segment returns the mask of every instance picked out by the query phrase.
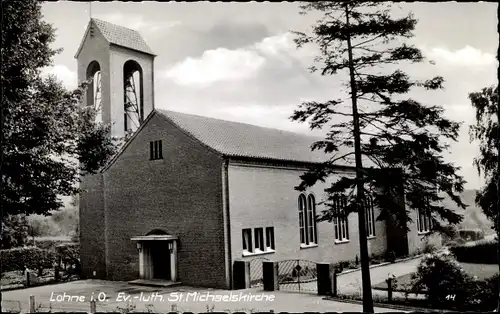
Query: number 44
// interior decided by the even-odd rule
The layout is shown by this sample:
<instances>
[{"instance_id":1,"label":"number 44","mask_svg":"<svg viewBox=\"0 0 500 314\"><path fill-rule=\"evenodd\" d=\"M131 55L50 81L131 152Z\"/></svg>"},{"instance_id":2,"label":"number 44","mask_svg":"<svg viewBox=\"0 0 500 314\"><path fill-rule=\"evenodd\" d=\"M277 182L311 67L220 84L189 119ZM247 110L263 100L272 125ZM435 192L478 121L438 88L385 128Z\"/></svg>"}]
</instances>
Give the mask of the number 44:
<instances>
[{"instance_id":1,"label":"number 44","mask_svg":"<svg viewBox=\"0 0 500 314\"><path fill-rule=\"evenodd\" d=\"M454 301L455 299L455 295L447 295L446 298L446 300L453 300Z\"/></svg>"}]
</instances>

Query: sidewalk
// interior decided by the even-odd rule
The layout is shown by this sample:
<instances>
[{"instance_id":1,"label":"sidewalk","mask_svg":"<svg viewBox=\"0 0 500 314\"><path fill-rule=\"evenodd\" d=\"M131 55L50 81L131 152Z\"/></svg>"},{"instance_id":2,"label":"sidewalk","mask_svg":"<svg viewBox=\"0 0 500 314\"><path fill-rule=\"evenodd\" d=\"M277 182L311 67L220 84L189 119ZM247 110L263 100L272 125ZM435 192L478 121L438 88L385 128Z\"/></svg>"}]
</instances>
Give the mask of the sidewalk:
<instances>
[{"instance_id":1,"label":"sidewalk","mask_svg":"<svg viewBox=\"0 0 500 314\"><path fill-rule=\"evenodd\" d=\"M283 292L264 292L259 289L250 289L234 291L220 290L212 290L188 287L176 287L159 289L151 287L140 287L123 282L113 282L97 280L86 280L57 285L40 287L4 292L2 306L4 311L20 309L26 313L29 309L29 296L34 294L36 306L40 312L85 311L90 311L90 297L93 293L96 297L101 293L108 298L104 301L95 303L97 312L121 311L117 308L125 308L131 303L135 305L135 311L146 312L168 313L173 309L179 312L192 312L197 313L210 311L221 312L234 311L257 312L261 311L268 312L272 310L276 312L362 312L362 305L326 300L314 294ZM179 302L178 295L196 292L200 295L208 293L213 296L238 295L256 295L274 296L274 299L232 302L214 301L196 301L192 300ZM150 295L155 292L163 296L163 300L158 299L145 302L137 301L129 303L118 297L120 293L131 296L131 300L137 299L141 292L145 295ZM50 299L57 295L63 295L65 292L67 296L85 296L85 302L72 301L51 302ZM377 313L395 311L390 309L376 308Z\"/></svg>"},{"instance_id":2,"label":"sidewalk","mask_svg":"<svg viewBox=\"0 0 500 314\"><path fill-rule=\"evenodd\" d=\"M388 277L393 275L397 277L417 271L417 267L423 257L417 257L417 258L385 265L383 266L371 268L370 271L371 282L372 286L385 281ZM356 271L344 274L342 273L337 276L338 294L360 294L362 290L361 277L361 269ZM372 290L373 295L380 295L387 296L387 292L373 289Z\"/></svg>"}]
</instances>

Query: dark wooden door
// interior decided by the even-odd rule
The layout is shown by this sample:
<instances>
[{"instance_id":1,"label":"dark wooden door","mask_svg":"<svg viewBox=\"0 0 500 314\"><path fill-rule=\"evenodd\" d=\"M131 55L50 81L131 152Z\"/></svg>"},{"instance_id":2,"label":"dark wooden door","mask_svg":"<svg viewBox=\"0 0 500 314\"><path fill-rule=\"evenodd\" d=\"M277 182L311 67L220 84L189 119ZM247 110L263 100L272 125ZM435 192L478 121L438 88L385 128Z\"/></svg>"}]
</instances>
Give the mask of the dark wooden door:
<instances>
[{"instance_id":1,"label":"dark wooden door","mask_svg":"<svg viewBox=\"0 0 500 314\"><path fill-rule=\"evenodd\" d=\"M171 280L171 273L170 252L166 241L157 241L160 243L154 243L151 248L151 253L153 268L153 278L158 279Z\"/></svg>"}]
</instances>

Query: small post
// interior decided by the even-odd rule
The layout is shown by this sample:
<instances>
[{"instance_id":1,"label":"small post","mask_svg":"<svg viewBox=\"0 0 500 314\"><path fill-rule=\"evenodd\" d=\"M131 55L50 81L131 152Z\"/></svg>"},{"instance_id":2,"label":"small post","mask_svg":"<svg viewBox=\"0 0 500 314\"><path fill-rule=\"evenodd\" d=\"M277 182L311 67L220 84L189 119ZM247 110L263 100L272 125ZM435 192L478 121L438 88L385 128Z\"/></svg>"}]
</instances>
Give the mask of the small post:
<instances>
[{"instance_id":1,"label":"small post","mask_svg":"<svg viewBox=\"0 0 500 314\"><path fill-rule=\"evenodd\" d=\"M90 303L90 312L91 314L95 314L96 312L96 302L95 300L91 300Z\"/></svg>"},{"instance_id":2,"label":"small post","mask_svg":"<svg viewBox=\"0 0 500 314\"><path fill-rule=\"evenodd\" d=\"M54 276L54 278L56 282L60 281L61 277L60 279L60 268L57 264L55 267Z\"/></svg>"},{"instance_id":3,"label":"small post","mask_svg":"<svg viewBox=\"0 0 500 314\"><path fill-rule=\"evenodd\" d=\"M248 261L234 261L233 268L233 288L234 290L245 289L250 288L250 262Z\"/></svg>"},{"instance_id":4,"label":"small post","mask_svg":"<svg viewBox=\"0 0 500 314\"><path fill-rule=\"evenodd\" d=\"M36 313L35 304L35 297L34 295L30 295L30 302L29 300L30 308L29 313Z\"/></svg>"},{"instance_id":5,"label":"small post","mask_svg":"<svg viewBox=\"0 0 500 314\"><path fill-rule=\"evenodd\" d=\"M316 263L317 283L317 287L318 295L323 295L328 296L332 295L332 268L330 263Z\"/></svg>"},{"instance_id":6,"label":"small post","mask_svg":"<svg viewBox=\"0 0 500 314\"><path fill-rule=\"evenodd\" d=\"M25 283L26 287L29 287L30 285L30 272L28 268L26 268L25 273Z\"/></svg>"},{"instance_id":7,"label":"small post","mask_svg":"<svg viewBox=\"0 0 500 314\"><path fill-rule=\"evenodd\" d=\"M388 301L391 302L392 300L392 278L388 278L386 281L388 286Z\"/></svg>"},{"instance_id":8,"label":"small post","mask_svg":"<svg viewBox=\"0 0 500 314\"><path fill-rule=\"evenodd\" d=\"M338 274L337 268L334 268L332 282L332 293L334 297L336 297L338 296L337 281L337 272Z\"/></svg>"},{"instance_id":9,"label":"small post","mask_svg":"<svg viewBox=\"0 0 500 314\"><path fill-rule=\"evenodd\" d=\"M263 269L263 285L264 291L275 291L279 290L279 284L278 277L279 271L278 266L278 262L268 261L263 261L262 265Z\"/></svg>"}]
</instances>

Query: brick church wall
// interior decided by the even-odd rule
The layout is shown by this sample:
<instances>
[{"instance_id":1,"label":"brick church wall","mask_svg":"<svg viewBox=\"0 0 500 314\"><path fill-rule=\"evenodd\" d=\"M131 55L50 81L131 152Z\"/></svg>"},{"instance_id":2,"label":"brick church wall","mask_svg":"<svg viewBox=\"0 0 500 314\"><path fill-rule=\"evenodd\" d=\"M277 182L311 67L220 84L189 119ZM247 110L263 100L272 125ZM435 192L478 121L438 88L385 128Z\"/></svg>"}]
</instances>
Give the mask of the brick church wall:
<instances>
[{"instance_id":1,"label":"brick church wall","mask_svg":"<svg viewBox=\"0 0 500 314\"><path fill-rule=\"evenodd\" d=\"M226 288L222 192L222 159L217 155L157 115L154 115L123 153L105 173L105 196L107 207L106 213L108 248L108 278L112 280L126 280L137 279L139 275L139 255L135 243L129 239L135 236L145 235L153 229L163 229L168 233L179 237L178 254L178 280L187 285L221 288ZM149 142L162 139L163 153L163 160L150 160Z\"/></svg>"}]
</instances>

